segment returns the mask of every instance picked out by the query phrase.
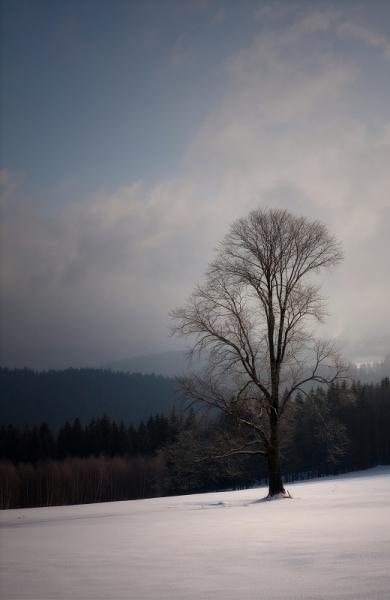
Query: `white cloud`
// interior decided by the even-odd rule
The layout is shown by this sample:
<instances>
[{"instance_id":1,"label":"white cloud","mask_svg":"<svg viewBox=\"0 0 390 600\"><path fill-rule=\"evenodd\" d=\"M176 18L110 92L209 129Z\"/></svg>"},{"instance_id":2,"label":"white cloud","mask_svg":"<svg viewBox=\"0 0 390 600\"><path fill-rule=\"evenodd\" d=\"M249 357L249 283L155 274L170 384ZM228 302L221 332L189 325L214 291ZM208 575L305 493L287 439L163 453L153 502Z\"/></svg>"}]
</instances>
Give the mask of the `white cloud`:
<instances>
[{"instance_id":1,"label":"white cloud","mask_svg":"<svg viewBox=\"0 0 390 600\"><path fill-rule=\"evenodd\" d=\"M345 338L387 336L390 350L390 324L388 320L388 306L390 291L390 274L388 265L389 239L382 226L388 221L390 201L388 117L369 110L363 113L359 103L359 93L367 93L366 74L352 52L322 52L320 46L308 59L302 58L302 48L311 47L312 35L319 31L329 30L326 47L339 36L339 31L333 30L334 18L330 15L312 13L284 31L260 37L249 47L229 61L230 92L218 110L208 118L195 140L187 160L196 174L205 173L209 179L219 179L220 185L213 211L222 215L233 219L258 204L284 206L302 214L323 220L344 243L346 257L343 267L332 277L327 277L325 291L330 297L331 318L327 326L328 333ZM355 30L343 28L343 35L356 37ZM375 37L366 35L364 42L370 39L373 46ZM371 55L366 58L375 65L375 56ZM382 92L378 89L371 92L371 96ZM378 73L378 82L383 78L383 73Z\"/></svg>"},{"instance_id":2,"label":"white cloud","mask_svg":"<svg viewBox=\"0 0 390 600\"><path fill-rule=\"evenodd\" d=\"M346 260L342 268L325 280L325 291L329 295L331 316L326 332L350 340L379 336L390 340L390 324L388 320L389 272L390 183L388 173L390 161L389 117L359 106L360 91L367 93L365 73L352 51L335 47L338 39L361 41L366 53L378 47L387 53L386 39L329 12L311 10L289 25L257 37L252 43L226 62L224 99L216 110L209 114L196 134L177 174L151 187L139 181L120 188L107 195L93 194L85 203L74 202L59 215L51 218L24 202L8 202L6 213L5 259L2 266L6 292L4 303L7 315L6 331L10 357L37 355L36 365L52 359L55 364L80 363L86 355L91 363L159 349L166 345L168 310L181 302L201 275L216 243L232 221L257 205L284 206L297 213L323 220L344 243ZM376 56L369 54L366 59L375 65ZM7 188L10 175L1 178ZM316 38L325 35L323 46Z\"/></svg>"},{"instance_id":3,"label":"white cloud","mask_svg":"<svg viewBox=\"0 0 390 600\"><path fill-rule=\"evenodd\" d=\"M3 354L11 361L13 356L36 366L44 364L59 365L87 363L94 364L134 352L146 352L166 343L169 312L185 281L188 286L197 265L197 254L192 251L198 242L201 246L206 228L202 227L201 215L196 216L190 183L178 179L164 182L149 188L139 183L122 187L109 196L93 195L86 202L69 204L61 213L50 217L18 196L4 215L2 278L3 288L2 313L8 315L3 324Z\"/></svg>"},{"instance_id":4,"label":"white cloud","mask_svg":"<svg viewBox=\"0 0 390 600\"><path fill-rule=\"evenodd\" d=\"M368 28L356 23L346 21L337 26L337 31L340 36L347 38L353 38L375 48L382 50L384 55L387 59L390 59L390 39L380 33L373 31Z\"/></svg>"}]
</instances>

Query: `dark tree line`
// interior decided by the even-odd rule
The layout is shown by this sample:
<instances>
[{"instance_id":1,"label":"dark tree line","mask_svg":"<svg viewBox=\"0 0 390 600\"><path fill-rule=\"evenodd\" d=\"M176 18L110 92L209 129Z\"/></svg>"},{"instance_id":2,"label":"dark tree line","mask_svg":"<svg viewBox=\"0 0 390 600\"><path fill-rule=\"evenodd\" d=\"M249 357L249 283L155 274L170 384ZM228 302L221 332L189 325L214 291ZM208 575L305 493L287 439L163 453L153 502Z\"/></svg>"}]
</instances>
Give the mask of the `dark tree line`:
<instances>
[{"instance_id":1,"label":"dark tree line","mask_svg":"<svg viewBox=\"0 0 390 600\"><path fill-rule=\"evenodd\" d=\"M236 449L243 441L234 419L225 414L213 416L190 412L183 416L172 412L170 416L156 415L136 426L117 423L105 415L83 426L78 419L65 424L55 435L45 423L38 427L23 428L4 426L0 428L0 508L107 501L245 487L266 481L267 466L265 461L259 464L258 457L228 452L233 440ZM334 384L326 391L318 389L304 396L297 396L291 404L287 428L283 433L282 464L287 480L337 473L390 463L390 380L386 378L379 384ZM248 443L247 433L243 431L244 441Z\"/></svg>"},{"instance_id":2,"label":"dark tree line","mask_svg":"<svg viewBox=\"0 0 390 600\"><path fill-rule=\"evenodd\" d=\"M366 384L354 383L348 387L345 382L332 384L327 390L316 389L304 396L299 394L289 408L289 419L284 431L281 458L286 481L290 481L363 469L382 464L390 464L390 379L385 377L380 384ZM170 471L170 484L176 493L220 489L231 487L245 487L267 481L267 467L265 459L260 465L256 455L251 456L245 453L241 455L230 452L233 440L234 447L245 447L248 442L247 432L243 431L244 440L240 440L240 433L233 418L222 415L219 419L207 422L206 428L197 418L193 427L179 433L176 443L164 452Z\"/></svg>"},{"instance_id":3,"label":"dark tree line","mask_svg":"<svg viewBox=\"0 0 390 600\"><path fill-rule=\"evenodd\" d=\"M131 457L108 457L68 458L64 460L48 460L34 464L28 463L15 464L8 461L0 462L0 508L8 508L78 504L133 499L164 495L164 463L159 456L140 456Z\"/></svg>"},{"instance_id":4,"label":"dark tree line","mask_svg":"<svg viewBox=\"0 0 390 600\"><path fill-rule=\"evenodd\" d=\"M180 430L185 430L192 421L191 413L185 417L176 415L174 411L168 416L160 415L151 416L146 423L142 422L137 426L126 426L122 420L119 424L106 415L92 420L84 427L77 417L72 423L68 422L55 434L45 422L38 426L20 428L14 425L0 426L0 459L7 459L15 463L26 462L35 463L50 459L62 460L71 457L86 458L92 456L96 457L103 455L107 457L122 456L149 455L166 445L174 443Z\"/></svg>"},{"instance_id":5,"label":"dark tree line","mask_svg":"<svg viewBox=\"0 0 390 600\"><path fill-rule=\"evenodd\" d=\"M73 421L77 416L84 425L97 415L108 414L113 420L137 423L148 418L150 414L163 413L168 415L174 406L180 407L180 399L177 394L174 379L156 375L131 374L101 369L68 369L60 371L54 370L39 372L28 369L9 369L0 367L0 424L12 423L19 426L30 425L38 425L44 421L52 428L56 429L68 421Z\"/></svg>"},{"instance_id":6,"label":"dark tree line","mask_svg":"<svg viewBox=\"0 0 390 600\"><path fill-rule=\"evenodd\" d=\"M368 468L380 464L390 464L390 379L385 377L379 384L366 384L354 383L349 387L345 383L331 386L328 391L318 390L307 398L298 397L295 403L294 425L289 446L286 450L284 459L291 471L305 469L325 474Z\"/></svg>"}]
</instances>

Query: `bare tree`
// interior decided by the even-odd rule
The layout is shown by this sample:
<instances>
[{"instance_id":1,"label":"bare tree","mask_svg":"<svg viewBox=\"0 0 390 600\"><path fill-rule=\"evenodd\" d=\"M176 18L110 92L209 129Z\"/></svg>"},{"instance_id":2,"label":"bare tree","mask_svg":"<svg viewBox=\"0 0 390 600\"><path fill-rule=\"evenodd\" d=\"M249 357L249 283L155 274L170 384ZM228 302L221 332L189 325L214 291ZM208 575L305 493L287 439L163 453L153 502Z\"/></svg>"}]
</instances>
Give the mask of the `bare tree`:
<instances>
[{"instance_id":1,"label":"bare tree","mask_svg":"<svg viewBox=\"0 0 390 600\"><path fill-rule=\"evenodd\" d=\"M342 258L340 245L321 223L294 216L285 210L262 210L258 209L234 223L217 249L216 259L209 265L204 284L196 286L186 305L173 311L174 324L173 333L191 338L192 351L206 354L209 366L202 372L180 380L181 390L191 399L213 409L217 408L234 418L240 431L240 444L229 449L229 454L260 454L266 457L269 476L269 497L286 493L282 481L280 466L280 433L283 429L283 421L288 418L288 405L298 391L304 391L309 382L328 384L343 376L344 366L339 356L330 342L316 340L310 328L310 321L321 321L325 315L323 299L315 282L316 272L335 266Z\"/></svg>"}]
</instances>

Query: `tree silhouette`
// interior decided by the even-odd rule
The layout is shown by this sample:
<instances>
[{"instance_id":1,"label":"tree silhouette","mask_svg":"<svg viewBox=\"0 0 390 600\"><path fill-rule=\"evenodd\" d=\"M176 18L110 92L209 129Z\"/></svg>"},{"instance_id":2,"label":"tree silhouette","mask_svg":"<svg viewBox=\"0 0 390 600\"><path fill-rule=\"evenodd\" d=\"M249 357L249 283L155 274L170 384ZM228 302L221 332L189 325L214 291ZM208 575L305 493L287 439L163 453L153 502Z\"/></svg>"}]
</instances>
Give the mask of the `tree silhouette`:
<instances>
[{"instance_id":1,"label":"tree silhouette","mask_svg":"<svg viewBox=\"0 0 390 600\"><path fill-rule=\"evenodd\" d=\"M287 407L298 391L305 392L305 386L310 382L328 384L344 376L344 365L330 342L316 340L310 328L310 321L321 321L324 316L324 302L314 281L314 274L337 264L342 258L340 245L328 232L323 224L296 217L284 210L255 210L247 217L236 221L217 249L217 256L209 266L204 284L197 285L184 307L173 310L174 325L172 333L191 338L193 352L205 353L208 358L208 365L203 373L180 379L180 387L186 396L207 407L216 408L233 417L241 431L239 447L233 441L223 455L243 454L262 455L267 459L270 497L285 493L280 468L280 437L281 425L288 414Z\"/></svg>"}]
</instances>

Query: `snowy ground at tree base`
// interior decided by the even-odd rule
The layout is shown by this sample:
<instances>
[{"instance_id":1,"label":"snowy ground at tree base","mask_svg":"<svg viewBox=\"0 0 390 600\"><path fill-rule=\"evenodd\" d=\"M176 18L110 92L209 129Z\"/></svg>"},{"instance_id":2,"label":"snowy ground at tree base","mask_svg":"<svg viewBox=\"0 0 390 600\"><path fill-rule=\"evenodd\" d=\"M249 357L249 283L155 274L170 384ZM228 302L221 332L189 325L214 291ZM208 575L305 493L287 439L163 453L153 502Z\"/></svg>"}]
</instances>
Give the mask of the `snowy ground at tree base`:
<instances>
[{"instance_id":1,"label":"snowy ground at tree base","mask_svg":"<svg viewBox=\"0 0 390 600\"><path fill-rule=\"evenodd\" d=\"M390 466L377 468L344 476L288 485L293 498L271 502L255 502L268 492L263 488L240 491L89 505L0 511L0 550L1 554L0 593L1 600L104 600L282 600L337 600L388 600L390 596Z\"/></svg>"}]
</instances>

